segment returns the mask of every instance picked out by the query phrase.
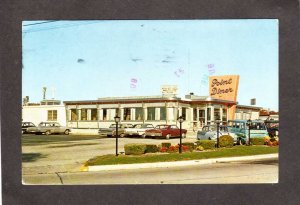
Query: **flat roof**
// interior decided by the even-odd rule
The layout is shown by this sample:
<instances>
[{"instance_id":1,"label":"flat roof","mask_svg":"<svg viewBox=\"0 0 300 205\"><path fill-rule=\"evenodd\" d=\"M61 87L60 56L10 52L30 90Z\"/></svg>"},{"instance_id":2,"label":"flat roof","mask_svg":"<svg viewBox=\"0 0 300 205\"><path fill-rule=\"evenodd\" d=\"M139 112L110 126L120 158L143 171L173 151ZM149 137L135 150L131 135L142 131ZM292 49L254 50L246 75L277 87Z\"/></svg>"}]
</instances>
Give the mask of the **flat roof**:
<instances>
[{"instance_id":1,"label":"flat roof","mask_svg":"<svg viewBox=\"0 0 300 205\"><path fill-rule=\"evenodd\" d=\"M208 97L204 98L204 97L193 99L182 99L178 97L168 97L160 95L161 96L141 96L121 97L111 97L99 98L96 100L89 100L69 101L63 101L64 104L69 105L74 105L79 104L83 105L92 104L110 104L125 103L123 104L132 103L147 103L166 102L175 102L191 104L194 104L201 103L199 104L212 103L234 105L237 103L235 101L231 101L225 100L215 99Z\"/></svg>"},{"instance_id":2,"label":"flat roof","mask_svg":"<svg viewBox=\"0 0 300 205\"><path fill-rule=\"evenodd\" d=\"M261 110L264 108L260 107L246 105L237 105L236 108L249 109Z\"/></svg>"}]
</instances>

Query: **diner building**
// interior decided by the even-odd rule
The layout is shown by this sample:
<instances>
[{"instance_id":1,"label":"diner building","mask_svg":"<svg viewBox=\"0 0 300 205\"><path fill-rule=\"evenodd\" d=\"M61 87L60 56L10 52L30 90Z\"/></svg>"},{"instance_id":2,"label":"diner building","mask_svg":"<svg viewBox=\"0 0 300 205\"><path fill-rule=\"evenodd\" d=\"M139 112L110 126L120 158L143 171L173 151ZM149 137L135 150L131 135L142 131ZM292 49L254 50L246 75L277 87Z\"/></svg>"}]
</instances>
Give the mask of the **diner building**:
<instances>
[{"instance_id":1,"label":"diner building","mask_svg":"<svg viewBox=\"0 0 300 205\"><path fill-rule=\"evenodd\" d=\"M121 123L133 124L142 123L150 123L155 126L159 124L178 124L177 118L180 116L184 117L183 128L190 130L195 130L205 125L214 123L215 120L221 120L222 124L226 124L227 120L231 119L230 114L231 110L236 107L239 113L234 116L250 119L258 119L256 112L259 113L259 108L256 108L244 106L235 106L238 104L234 101L222 100L204 96L197 96L191 93L182 99L173 94L164 94L157 96L118 97L99 98L96 100L72 101L64 101L66 112L67 126L74 128L97 128L108 127L114 122L114 118L117 114L121 119Z\"/></svg>"}]
</instances>

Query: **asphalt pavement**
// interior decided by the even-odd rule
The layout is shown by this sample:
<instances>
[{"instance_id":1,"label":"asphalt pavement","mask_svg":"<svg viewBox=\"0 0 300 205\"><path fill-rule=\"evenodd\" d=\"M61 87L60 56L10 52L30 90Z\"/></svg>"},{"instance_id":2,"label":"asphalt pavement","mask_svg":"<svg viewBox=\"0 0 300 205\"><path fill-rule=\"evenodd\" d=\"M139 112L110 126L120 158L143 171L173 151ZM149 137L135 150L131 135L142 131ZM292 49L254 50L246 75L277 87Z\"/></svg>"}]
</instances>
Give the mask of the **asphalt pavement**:
<instances>
[{"instance_id":1,"label":"asphalt pavement","mask_svg":"<svg viewBox=\"0 0 300 205\"><path fill-rule=\"evenodd\" d=\"M115 138L100 138L97 136L69 136L53 135L49 136L41 135L22 135L22 172L23 184L174 184L185 184L220 183L276 183L278 179L278 162L275 158L272 162L264 160L260 161L254 160L246 162L230 162L210 164L201 164L194 166L156 168L125 170L86 172L81 172L80 169L86 160L96 156L115 153ZM175 145L179 142L178 138L168 140L162 139L121 138L119 141L119 152L124 152L124 144L129 143L145 143L160 144L163 142L170 142ZM182 142L195 142L196 140L194 136L189 136Z\"/></svg>"},{"instance_id":2,"label":"asphalt pavement","mask_svg":"<svg viewBox=\"0 0 300 205\"><path fill-rule=\"evenodd\" d=\"M95 184L103 184L101 185L110 184L241 184L264 183L278 183L278 159L269 159L267 160L254 160L238 162L231 162L210 164L195 166L174 167L164 168L152 168L146 169L124 170L106 171L92 172L80 172L45 174L24 175L23 178L25 184L49 184L64 185Z\"/></svg>"}]
</instances>

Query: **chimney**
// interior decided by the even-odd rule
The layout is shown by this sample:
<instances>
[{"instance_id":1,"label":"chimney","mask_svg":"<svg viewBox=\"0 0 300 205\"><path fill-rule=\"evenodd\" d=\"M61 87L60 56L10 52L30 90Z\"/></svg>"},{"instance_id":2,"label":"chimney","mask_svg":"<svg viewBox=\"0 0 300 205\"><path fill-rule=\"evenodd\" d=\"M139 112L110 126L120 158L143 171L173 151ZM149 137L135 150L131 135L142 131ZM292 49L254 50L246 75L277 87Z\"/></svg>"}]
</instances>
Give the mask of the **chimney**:
<instances>
[{"instance_id":1,"label":"chimney","mask_svg":"<svg viewBox=\"0 0 300 205\"><path fill-rule=\"evenodd\" d=\"M43 100L47 99L46 98L46 93L47 87L43 87L42 92L43 90Z\"/></svg>"}]
</instances>

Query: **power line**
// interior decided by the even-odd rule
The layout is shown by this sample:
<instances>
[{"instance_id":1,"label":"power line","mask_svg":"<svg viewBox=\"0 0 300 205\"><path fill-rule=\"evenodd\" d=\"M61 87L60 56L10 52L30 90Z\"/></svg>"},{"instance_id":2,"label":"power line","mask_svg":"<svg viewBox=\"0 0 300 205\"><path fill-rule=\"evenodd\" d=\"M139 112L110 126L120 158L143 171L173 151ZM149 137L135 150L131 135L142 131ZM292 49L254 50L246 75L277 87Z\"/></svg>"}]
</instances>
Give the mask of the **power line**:
<instances>
[{"instance_id":1,"label":"power line","mask_svg":"<svg viewBox=\"0 0 300 205\"><path fill-rule=\"evenodd\" d=\"M59 20L50 20L52 21L47 21L35 23L23 25L24 26L29 26L41 24L50 23L58 21Z\"/></svg>"}]
</instances>

